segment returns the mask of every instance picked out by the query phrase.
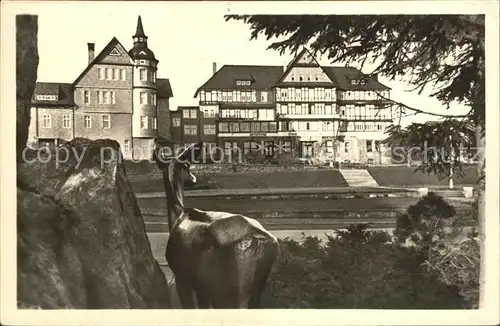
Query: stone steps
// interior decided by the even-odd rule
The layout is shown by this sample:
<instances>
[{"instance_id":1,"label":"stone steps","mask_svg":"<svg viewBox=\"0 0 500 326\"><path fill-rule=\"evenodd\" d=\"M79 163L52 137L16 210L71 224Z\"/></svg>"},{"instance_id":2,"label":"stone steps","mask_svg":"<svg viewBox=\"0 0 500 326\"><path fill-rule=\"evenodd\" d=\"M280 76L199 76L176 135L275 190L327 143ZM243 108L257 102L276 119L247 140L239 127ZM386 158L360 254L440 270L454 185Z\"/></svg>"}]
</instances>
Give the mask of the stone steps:
<instances>
[{"instance_id":1,"label":"stone steps","mask_svg":"<svg viewBox=\"0 0 500 326\"><path fill-rule=\"evenodd\" d=\"M350 187L379 187L376 181L367 170L363 169L339 169L340 172Z\"/></svg>"}]
</instances>

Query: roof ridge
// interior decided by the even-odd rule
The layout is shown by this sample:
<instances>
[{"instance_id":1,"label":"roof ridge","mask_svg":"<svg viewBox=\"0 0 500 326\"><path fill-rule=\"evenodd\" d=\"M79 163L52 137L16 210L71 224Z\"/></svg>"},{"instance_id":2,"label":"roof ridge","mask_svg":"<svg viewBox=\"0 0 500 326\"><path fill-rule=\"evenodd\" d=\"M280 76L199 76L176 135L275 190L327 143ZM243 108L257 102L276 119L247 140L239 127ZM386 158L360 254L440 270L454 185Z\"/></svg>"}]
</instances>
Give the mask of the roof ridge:
<instances>
[{"instance_id":1,"label":"roof ridge","mask_svg":"<svg viewBox=\"0 0 500 326\"><path fill-rule=\"evenodd\" d=\"M227 66L230 67L268 67L283 68L283 66L277 65L246 65L228 64L224 64L223 67Z\"/></svg>"}]
</instances>

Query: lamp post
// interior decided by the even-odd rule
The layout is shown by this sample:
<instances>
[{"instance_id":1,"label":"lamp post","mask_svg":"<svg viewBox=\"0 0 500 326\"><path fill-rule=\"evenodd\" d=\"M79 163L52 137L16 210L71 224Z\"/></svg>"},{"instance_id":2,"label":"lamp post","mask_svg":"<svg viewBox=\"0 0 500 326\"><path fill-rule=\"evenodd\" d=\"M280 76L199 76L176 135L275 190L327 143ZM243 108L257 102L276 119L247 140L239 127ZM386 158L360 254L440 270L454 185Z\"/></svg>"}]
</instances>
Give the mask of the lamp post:
<instances>
[{"instance_id":1,"label":"lamp post","mask_svg":"<svg viewBox=\"0 0 500 326\"><path fill-rule=\"evenodd\" d=\"M450 164L449 181L449 189L453 189L454 188L453 173L453 161L454 157L453 150L452 135L449 136L450 140L450 149L451 147L450 159L451 163Z\"/></svg>"}]
</instances>

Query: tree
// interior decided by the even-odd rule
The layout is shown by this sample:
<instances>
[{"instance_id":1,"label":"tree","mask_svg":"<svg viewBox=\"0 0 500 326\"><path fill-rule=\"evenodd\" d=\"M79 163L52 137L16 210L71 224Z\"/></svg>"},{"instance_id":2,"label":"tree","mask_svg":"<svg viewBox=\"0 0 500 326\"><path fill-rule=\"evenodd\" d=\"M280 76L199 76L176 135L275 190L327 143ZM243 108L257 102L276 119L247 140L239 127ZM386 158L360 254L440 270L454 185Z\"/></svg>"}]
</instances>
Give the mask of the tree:
<instances>
[{"instance_id":1,"label":"tree","mask_svg":"<svg viewBox=\"0 0 500 326\"><path fill-rule=\"evenodd\" d=\"M470 107L468 115L443 115L412 107L396 101L391 101L393 105L411 111L415 114L425 113L443 118L443 123L432 125L434 135L442 142L455 132L451 132L446 122L450 119L461 119L464 126L473 125L478 153L477 157L479 175L477 197L480 235L482 246L480 251L484 254L484 230L485 210L484 193L485 159L484 155L485 139L485 15L255 15L251 16L227 15L226 20L240 20L251 26L251 40L263 35L269 40L273 39L267 49L278 50L282 54L288 51L295 52L307 45L314 54L325 55L332 61L358 65L362 72L366 63L371 63L376 67L371 73L377 73L392 79L403 78L419 92L432 87L434 90L430 96L435 98L448 107L454 102L462 103ZM434 160L426 169L433 172L447 171L441 160ZM407 131L421 141L427 137L417 137L430 130L427 128L418 128ZM393 126L392 136L398 133L397 126ZM482 260L481 274L484 270L484 260Z\"/></svg>"}]
</instances>

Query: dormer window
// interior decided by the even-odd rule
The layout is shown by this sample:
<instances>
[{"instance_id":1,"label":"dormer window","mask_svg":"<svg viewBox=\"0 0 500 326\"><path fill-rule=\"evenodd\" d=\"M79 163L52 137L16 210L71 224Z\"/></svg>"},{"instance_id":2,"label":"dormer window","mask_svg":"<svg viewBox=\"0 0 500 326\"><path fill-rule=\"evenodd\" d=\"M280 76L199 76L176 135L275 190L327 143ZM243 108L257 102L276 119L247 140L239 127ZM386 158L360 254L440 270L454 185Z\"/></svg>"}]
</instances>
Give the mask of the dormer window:
<instances>
[{"instance_id":1,"label":"dormer window","mask_svg":"<svg viewBox=\"0 0 500 326\"><path fill-rule=\"evenodd\" d=\"M354 79L352 79L351 82L352 85L356 85L357 83L358 82Z\"/></svg>"},{"instance_id":2,"label":"dormer window","mask_svg":"<svg viewBox=\"0 0 500 326\"><path fill-rule=\"evenodd\" d=\"M303 77L304 76L300 75L299 80L302 81L303 81Z\"/></svg>"},{"instance_id":3,"label":"dormer window","mask_svg":"<svg viewBox=\"0 0 500 326\"><path fill-rule=\"evenodd\" d=\"M311 76L308 76L308 81L311 81Z\"/></svg>"},{"instance_id":4,"label":"dormer window","mask_svg":"<svg viewBox=\"0 0 500 326\"><path fill-rule=\"evenodd\" d=\"M295 81L295 77L296 76L292 75L291 80L294 81Z\"/></svg>"},{"instance_id":5,"label":"dormer window","mask_svg":"<svg viewBox=\"0 0 500 326\"><path fill-rule=\"evenodd\" d=\"M316 75L315 80L318 81L319 79L318 75L317 77Z\"/></svg>"},{"instance_id":6,"label":"dormer window","mask_svg":"<svg viewBox=\"0 0 500 326\"><path fill-rule=\"evenodd\" d=\"M361 80L360 83L361 85L365 85L366 83L366 81L365 80Z\"/></svg>"},{"instance_id":7,"label":"dormer window","mask_svg":"<svg viewBox=\"0 0 500 326\"><path fill-rule=\"evenodd\" d=\"M236 83L236 85L247 86L251 85L251 81L249 80L237 80Z\"/></svg>"},{"instance_id":8,"label":"dormer window","mask_svg":"<svg viewBox=\"0 0 500 326\"><path fill-rule=\"evenodd\" d=\"M43 101L56 101L58 100L58 96L56 95L36 95L36 100Z\"/></svg>"}]
</instances>

